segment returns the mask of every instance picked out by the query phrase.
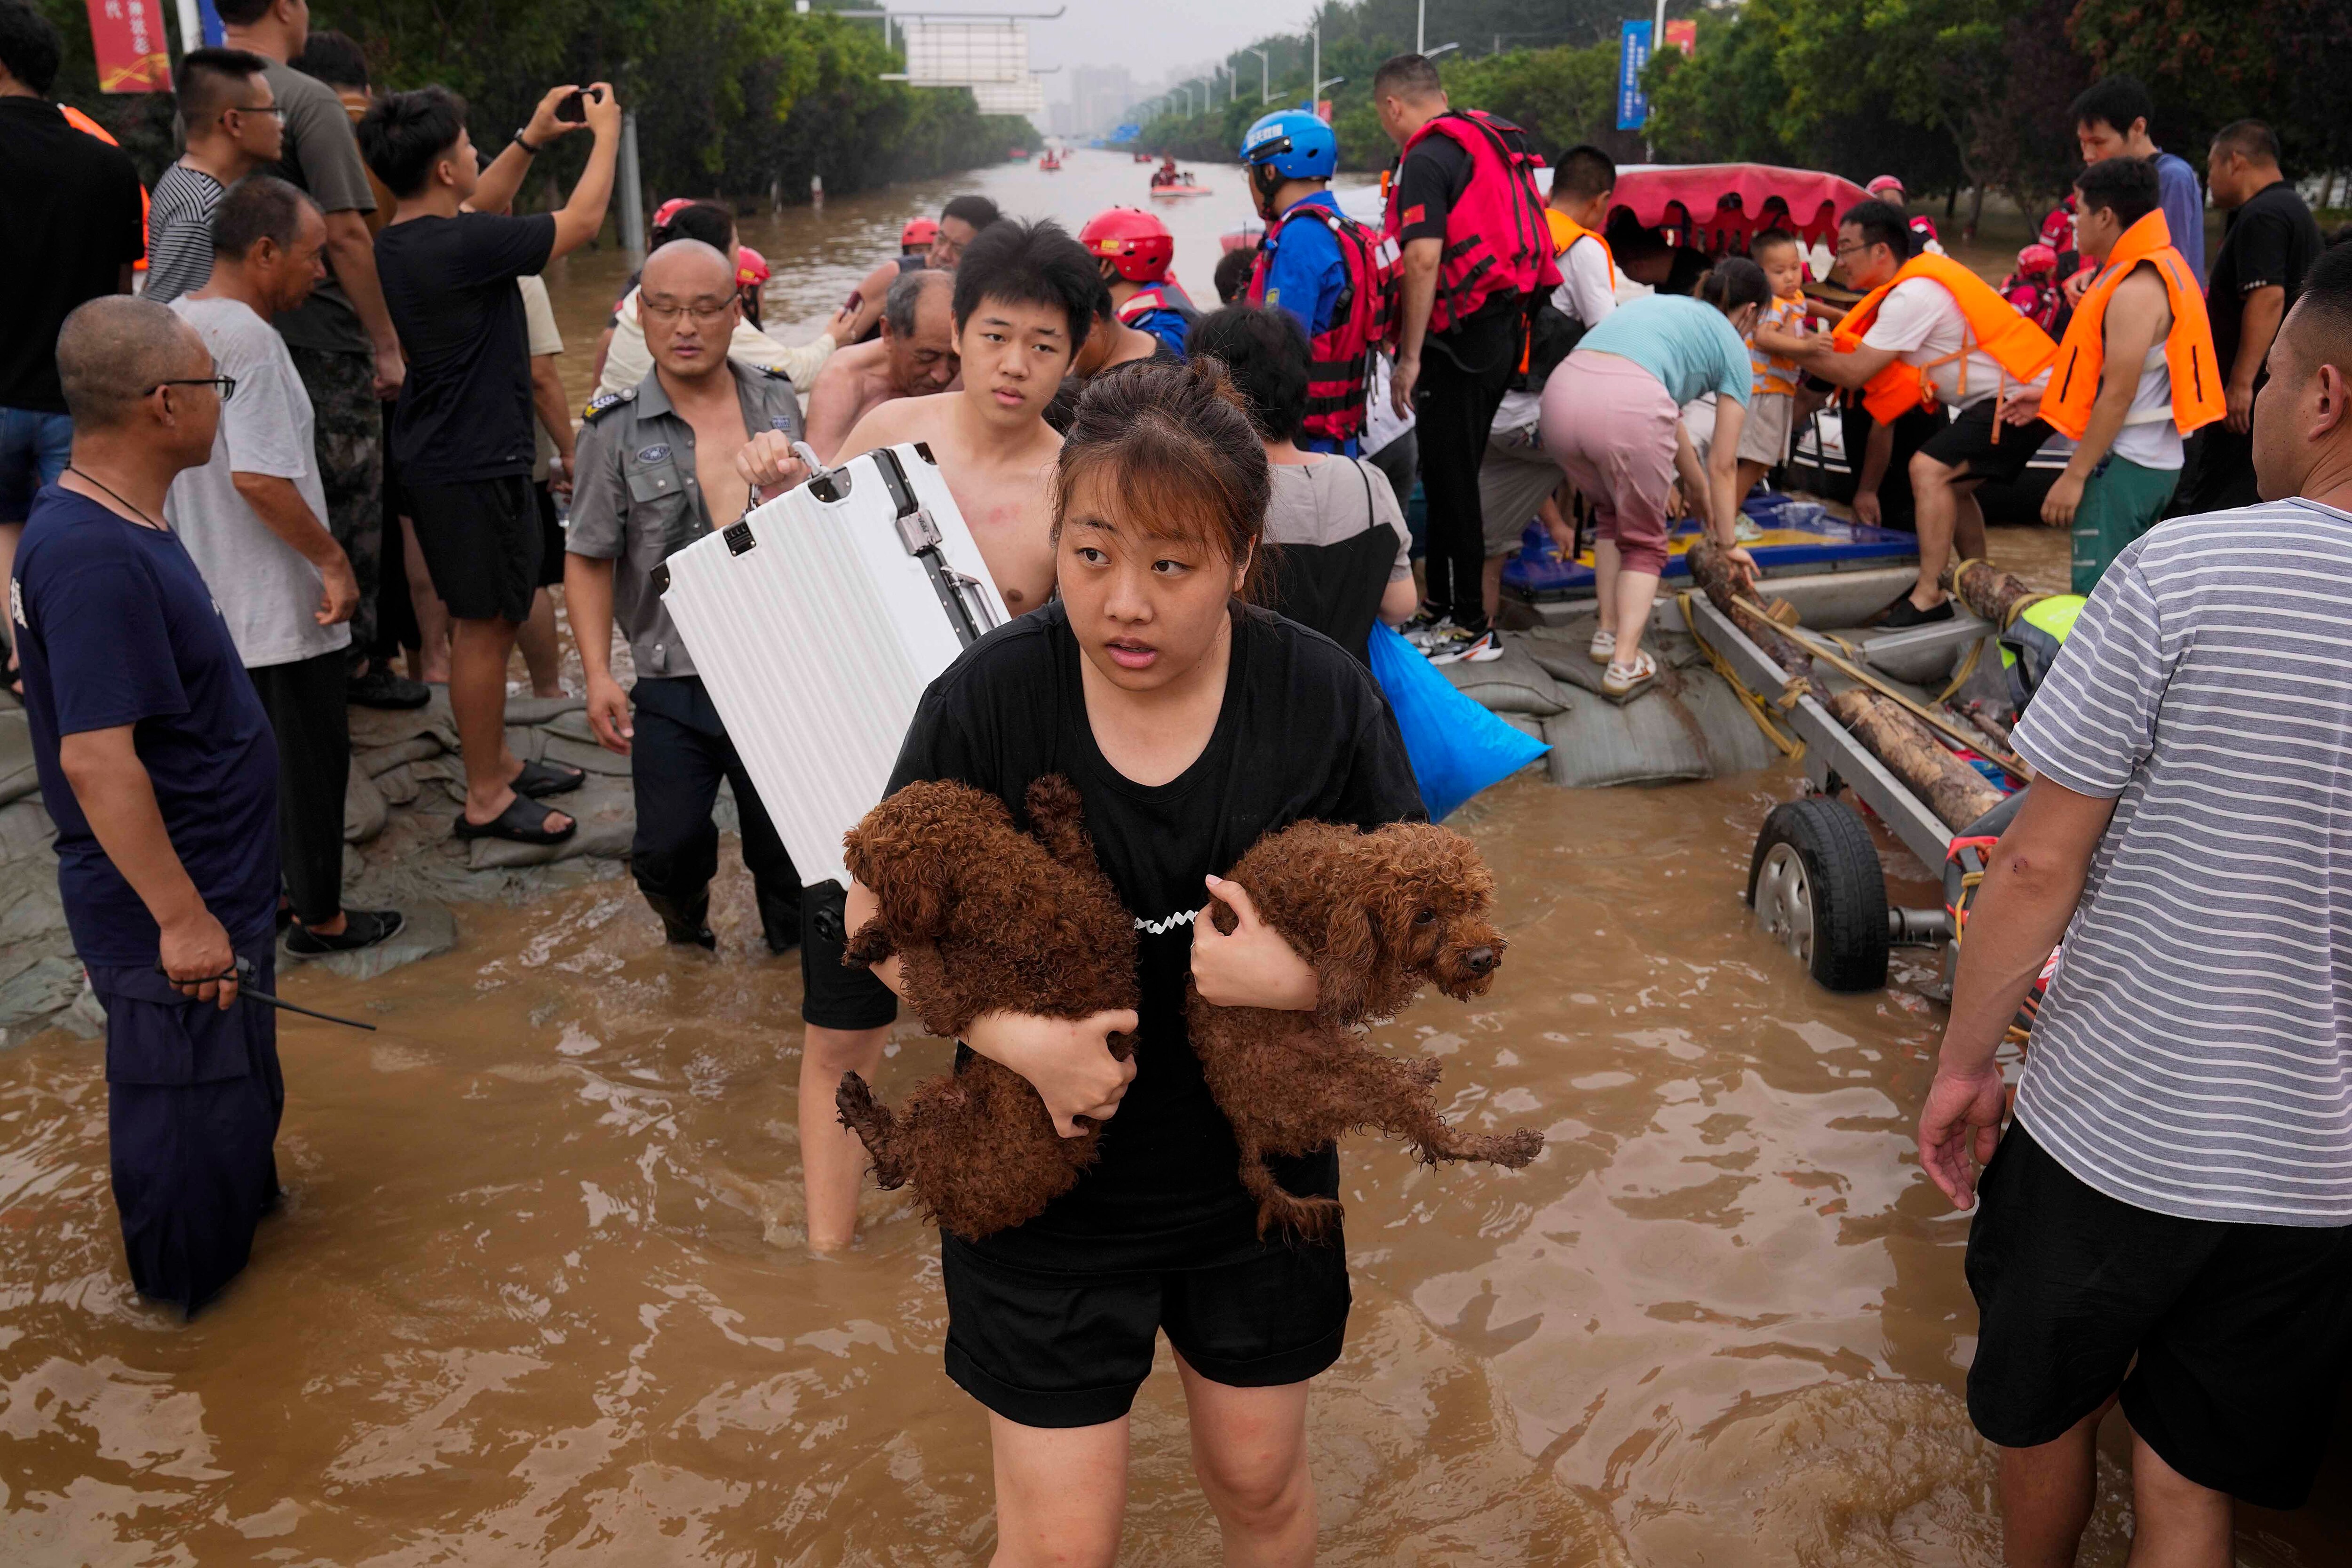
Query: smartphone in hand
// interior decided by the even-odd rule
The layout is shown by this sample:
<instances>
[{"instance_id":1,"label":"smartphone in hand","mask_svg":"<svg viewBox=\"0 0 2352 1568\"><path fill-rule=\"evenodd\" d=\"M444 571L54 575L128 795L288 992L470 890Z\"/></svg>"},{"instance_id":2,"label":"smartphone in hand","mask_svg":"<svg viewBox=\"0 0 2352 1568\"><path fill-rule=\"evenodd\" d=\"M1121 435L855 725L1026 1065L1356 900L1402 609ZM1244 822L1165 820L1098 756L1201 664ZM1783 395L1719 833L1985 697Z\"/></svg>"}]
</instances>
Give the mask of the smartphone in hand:
<instances>
[{"instance_id":1,"label":"smartphone in hand","mask_svg":"<svg viewBox=\"0 0 2352 1568\"><path fill-rule=\"evenodd\" d=\"M557 121L569 123L581 124L585 122L584 104L588 96L593 93L601 103L603 96L601 90L593 88L573 90L559 102L554 111L554 117Z\"/></svg>"}]
</instances>

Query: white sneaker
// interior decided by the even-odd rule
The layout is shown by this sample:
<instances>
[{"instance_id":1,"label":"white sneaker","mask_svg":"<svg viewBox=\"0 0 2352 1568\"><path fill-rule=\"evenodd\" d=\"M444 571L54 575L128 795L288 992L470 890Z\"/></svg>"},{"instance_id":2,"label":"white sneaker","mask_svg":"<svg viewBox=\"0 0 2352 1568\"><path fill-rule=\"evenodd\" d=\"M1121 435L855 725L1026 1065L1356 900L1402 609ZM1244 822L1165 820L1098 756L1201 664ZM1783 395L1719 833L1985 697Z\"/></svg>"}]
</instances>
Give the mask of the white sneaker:
<instances>
[{"instance_id":1,"label":"white sneaker","mask_svg":"<svg viewBox=\"0 0 2352 1568\"><path fill-rule=\"evenodd\" d=\"M1504 651L1497 633L1491 629L1474 635L1457 627L1451 627L1445 639L1432 642L1426 651L1426 657L1433 665L1443 666L1459 662L1488 662L1501 658Z\"/></svg>"},{"instance_id":2,"label":"white sneaker","mask_svg":"<svg viewBox=\"0 0 2352 1568\"><path fill-rule=\"evenodd\" d=\"M1434 642L1451 634L1454 628L1451 616L1431 616L1426 610L1417 613L1398 629L1411 646L1425 650Z\"/></svg>"}]
</instances>

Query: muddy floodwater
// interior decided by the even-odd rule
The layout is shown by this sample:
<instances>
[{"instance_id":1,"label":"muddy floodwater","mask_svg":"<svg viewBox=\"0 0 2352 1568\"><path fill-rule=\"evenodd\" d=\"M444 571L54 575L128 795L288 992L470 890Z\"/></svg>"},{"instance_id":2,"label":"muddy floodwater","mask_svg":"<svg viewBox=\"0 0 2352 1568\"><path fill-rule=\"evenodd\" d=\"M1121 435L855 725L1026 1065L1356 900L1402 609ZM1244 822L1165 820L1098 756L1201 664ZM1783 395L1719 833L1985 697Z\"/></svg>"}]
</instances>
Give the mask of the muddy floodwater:
<instances>
[{"instance_id":1,"label":"muddy floodwater","mask_svg":"<svg viewBox=\"0 0 2352 1568\"><path fill-rule=\"evenodd\" d=\"M897 1195L868 1192L859 1247L820 1261L802 1246L795 1131L799 966L764 955L746 877L730 865L718 891L716 958L674 952L625 880L521 907L461 909L458 950L367 984L297 973L290 997L380 1024L370 1037L292 1019L280 1034L290 1098L278 1154L289 1194L241 1280L191 1325L131 1295L108 1195L100 1049L54 1034L0 1055L0 1563L14 1564L930 1564L983 1561L992 1545L985 1418L942 1374L937 1238ZM1545 1129L1550 1146L1527 1172L1420 1168L1397 1148L1351 1139L1342 1158L1356 1303L1344 1359L1314 1385L1311 1430L1328 1563L1987 1565L1999 1562L1993 1464L1962 1404L1976 1319L1960 1272L1966 1228L1916 1167L1910 1131L1943 1021L1929 953L1901 950L1885 992L1833 997L1750 926L1739 899L1756 829L1801 781L1786 769L1675 787L1568 793L1523 774L1456 816L1497 870L1509 952L1491 995L1470 1006L1433 996L1375 1034L1385 1048L1439 1056L1451 1115ZM1124 1562L1181 1565L1215 1561L1215 1528L1192 1481L1177 1384L1165 1352L1140 1398ZM2312 1510L2246 1521L2242 1563L2321 1566L2352 1559L2352 1472L2340 1441ZM2127 1542L2126 1476L2111 1459L2084 1562L2120 1568ZM887 1095L943 1067L945 1046L905 1033L881 1075ZM1053 210L1054 176L1017 169L982 182L1021 210ZM2049 576L2063 561L2063 539L2005 532L1994 553ZM940 188L857 203L870 237ZM562 298L574 323L619 274L571 279ZM1927 869L1889 850L1903 902L1932 902Z\"/></svg>"}]
</instances>

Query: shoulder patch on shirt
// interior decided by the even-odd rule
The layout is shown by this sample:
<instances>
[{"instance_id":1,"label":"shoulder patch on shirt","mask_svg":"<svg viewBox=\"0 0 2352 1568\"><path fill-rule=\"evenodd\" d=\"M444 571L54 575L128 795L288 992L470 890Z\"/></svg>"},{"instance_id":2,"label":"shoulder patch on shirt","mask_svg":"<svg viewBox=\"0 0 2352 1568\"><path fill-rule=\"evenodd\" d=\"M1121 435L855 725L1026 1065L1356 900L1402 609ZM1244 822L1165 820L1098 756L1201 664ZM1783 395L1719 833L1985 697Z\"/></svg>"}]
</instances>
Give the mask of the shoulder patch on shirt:
<instances>
[{"instance_id":1,"label":"shoulder patch on shirt","mask_svg":"<svg viewBox=\"0 0 2352 1568\"><path fill-rule=\"evenodd\" d=\"M597 395L591 399L583 412L583 421L593 422L614 407L634 400L636 395L635 387L629 387L614 392Z\"/></svg>"},{"instance_id":2,"label":"shoulder patch on shirt","mask_svg":"<svg viewBox=\"0 0 2352 1568\"><path fill-rule=\"evenodd\" d=\"M1423 222L1425 216L1425 205L1416 204L1404 209L1401 216L1401 225L1412 225Z\"/></svg>"}]
</instances>

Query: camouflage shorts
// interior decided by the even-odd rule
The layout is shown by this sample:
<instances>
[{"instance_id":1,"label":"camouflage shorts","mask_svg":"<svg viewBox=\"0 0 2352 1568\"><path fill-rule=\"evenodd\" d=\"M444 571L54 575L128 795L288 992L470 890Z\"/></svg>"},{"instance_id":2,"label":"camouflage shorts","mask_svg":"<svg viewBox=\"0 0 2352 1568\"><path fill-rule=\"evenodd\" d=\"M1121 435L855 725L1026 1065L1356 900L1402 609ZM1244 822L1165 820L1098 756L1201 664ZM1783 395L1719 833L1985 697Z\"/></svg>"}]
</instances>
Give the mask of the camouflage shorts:
<instances>
[{"instance_id":1,"label":"camouflage shorts","mask_svg":"<svg viewBox=\"0 0 2352 1568\"><path fill-rule=\"evenodd\" d=\"M319 350L289 345L290 355L313 405L315 447L327 507L329 530L349 557L359 587L359 605L351 624L352 658L361 658L375 642L383 535L383 411L374 393L373 354Z\"/></svg>"}]
</instances>

